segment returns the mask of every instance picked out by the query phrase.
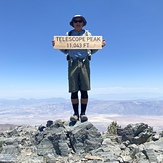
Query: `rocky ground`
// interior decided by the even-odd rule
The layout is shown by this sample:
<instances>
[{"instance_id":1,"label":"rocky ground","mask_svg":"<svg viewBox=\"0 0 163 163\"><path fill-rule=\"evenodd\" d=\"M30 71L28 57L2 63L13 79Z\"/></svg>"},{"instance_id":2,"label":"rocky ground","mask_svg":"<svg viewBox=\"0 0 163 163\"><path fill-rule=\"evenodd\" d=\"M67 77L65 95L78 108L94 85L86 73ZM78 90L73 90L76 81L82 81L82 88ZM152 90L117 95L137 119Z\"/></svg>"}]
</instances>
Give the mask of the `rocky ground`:
<instances>
[{"instance_id":1,"label":"rocky ground","mask_svg":"<svg viewBox=\"0 0 163 163\"><path fill-rule=\"evenodd\" d=\"M163 163L163 132L154 132L152 127L147 124L142 123L130 124L125 127L121 135L112 135L107 132L100 133L96 127L90 122L83 122L83 123L79 121L75 124L68 121L57 120L55 121L47 121L46 126L17 126L16 128L6 131L2 132L0 135L0 163L103 163L107 162L116 163Z\"/></svg>"}]
</instances>

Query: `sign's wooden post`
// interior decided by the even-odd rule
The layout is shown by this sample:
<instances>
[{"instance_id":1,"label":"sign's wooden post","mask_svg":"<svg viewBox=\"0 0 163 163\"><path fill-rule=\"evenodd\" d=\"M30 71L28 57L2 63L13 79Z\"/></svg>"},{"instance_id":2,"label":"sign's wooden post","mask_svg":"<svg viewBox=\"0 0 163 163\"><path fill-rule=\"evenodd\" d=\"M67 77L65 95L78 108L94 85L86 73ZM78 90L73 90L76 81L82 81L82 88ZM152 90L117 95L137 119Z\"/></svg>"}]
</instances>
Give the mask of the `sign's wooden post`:
<instances>
[{"instance_id":1,"label":"sign's wooden post","mask_svg":"<svg viewBox=\"0 0 163 163\"><path fill-rule=\"evenodd\" d=\"M54 36L54 38L55 44L54 49L102 49L102 36Z\"/></svg>"}]
</instances>

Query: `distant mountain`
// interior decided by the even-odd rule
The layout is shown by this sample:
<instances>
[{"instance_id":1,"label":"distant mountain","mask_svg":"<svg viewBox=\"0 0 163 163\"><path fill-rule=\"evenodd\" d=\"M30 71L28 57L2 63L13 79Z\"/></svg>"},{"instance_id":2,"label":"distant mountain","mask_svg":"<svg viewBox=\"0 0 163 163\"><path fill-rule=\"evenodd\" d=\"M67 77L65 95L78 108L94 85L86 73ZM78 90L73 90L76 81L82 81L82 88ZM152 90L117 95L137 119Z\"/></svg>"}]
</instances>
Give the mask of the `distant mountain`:
<instances>
[{"instance_id":1,"label":"distant mountain","mask_svg":"<svg viewBox=\"0 0 163 163\"><path fill-rule=\"evenodd\" d=\"M18 115L36 115L53 114L66 112L70 107L68 106L70 105L68 100L60 98L53 98L49 99L27 99L9 100L0 100L0 115L13 115L11 116Z\"/></svg>"},{"instance_id":2,"label":"distant mountain","mask_svg":"<svg viewBox=\"0 0 163 163\"><path fill-rule=\"evenodd\" d=\"M99 100L95 100L90 102L89 107L90 109L87 111L101 114L111 114L128 115L163 115L163 100L122 100L108 101L110 100L103 101Z\"/></svg>"},{"instance_id":3,"label":"distant mountain","mask_svg":"<svg viewBox=\"0 0 163 163\"><path fill-rule=\"evenodd\" d=\"M23 99L12 100L4 99L0 99L0 108L2 107L17 106L17 107L22 106L28 106L37 105L52 104L64 103L68 101L67 100L63 98L54 98L40 99L36 99L32 98L28 99L21 98Z\"/></svg>"},{"instance_id":4,"label":"distant mountain","mask_svg":"<svg viewBox=\"0 0 163 163\"><path fill-rule=\"evenodd\" d=\"M7 130L11 130L15 128L17 125L11 124L0 124L0 133Z\"/></svg>"},{"instance_id":5,"label":"distant mountain","mask_svg":"<svg viewBox=\"0 0 163 163\"><path fill-rule=\"evenodd\" d=\"M102 100L90 99L88 105L88 107L87 112L91 114L109 114L130 115L155 115L160 116L158 115L163 115L163 100L111 100ZM66 112L72 112L72 108L70 100L69 100L62 98L52 98L48 99L25 99L11 100L7 100L1 99L0 102L0 115L25 115L38 114L42 115L47 114L63 114Z\"/></svg>"}]
</instances>

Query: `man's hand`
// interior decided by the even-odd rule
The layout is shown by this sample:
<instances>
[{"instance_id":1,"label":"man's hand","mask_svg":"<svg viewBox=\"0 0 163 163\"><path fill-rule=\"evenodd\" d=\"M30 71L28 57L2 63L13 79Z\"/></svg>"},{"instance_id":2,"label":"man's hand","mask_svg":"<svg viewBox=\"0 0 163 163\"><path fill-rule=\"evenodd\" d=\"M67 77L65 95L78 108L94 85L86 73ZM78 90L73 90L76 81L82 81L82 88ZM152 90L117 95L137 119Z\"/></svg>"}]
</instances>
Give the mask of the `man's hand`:
<instances>
[{"instance_id":1,"label":"man's hand","mask_svg":"<svg viewBox=\"0 0 163 163\"><path fill-rule=\"evenodd\" d=\"M52 46L55 46L55 40L52 40Z\"/></svg>"},{"instance_id":2,"label":"man's hand","mask_svg":"<svg viewBox=\"0 0 163 163\"><path fill-rule=\"evenodd\" d=\"M102 42L102 46L103 48L106 44L105 40L103 40Z\"/></svg>"}]
</instances>

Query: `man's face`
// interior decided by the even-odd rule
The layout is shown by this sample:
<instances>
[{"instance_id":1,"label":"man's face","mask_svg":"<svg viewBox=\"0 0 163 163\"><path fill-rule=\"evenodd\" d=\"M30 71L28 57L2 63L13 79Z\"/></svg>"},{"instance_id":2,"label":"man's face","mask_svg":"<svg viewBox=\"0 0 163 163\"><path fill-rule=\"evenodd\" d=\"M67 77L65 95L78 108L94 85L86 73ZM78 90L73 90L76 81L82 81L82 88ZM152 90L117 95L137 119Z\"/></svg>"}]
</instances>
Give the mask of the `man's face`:
<instances>
[{"instance_id":1,"label":"man's face","mask_svg":"<svg viewBox=\"0 0 163 163\"><path fill-rule=\"evenodd\" d=\"M78 30L81 29L82 29L83 25L83 20L80 18L76 18L75 20L74 18L73 24L74 28Z\"/></svg>"}]
</instances>

